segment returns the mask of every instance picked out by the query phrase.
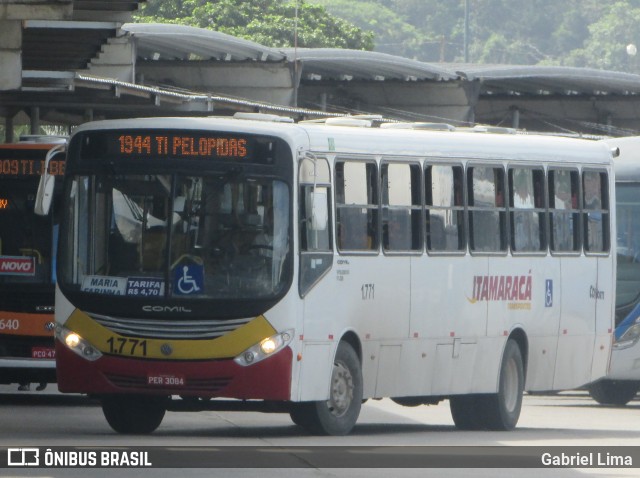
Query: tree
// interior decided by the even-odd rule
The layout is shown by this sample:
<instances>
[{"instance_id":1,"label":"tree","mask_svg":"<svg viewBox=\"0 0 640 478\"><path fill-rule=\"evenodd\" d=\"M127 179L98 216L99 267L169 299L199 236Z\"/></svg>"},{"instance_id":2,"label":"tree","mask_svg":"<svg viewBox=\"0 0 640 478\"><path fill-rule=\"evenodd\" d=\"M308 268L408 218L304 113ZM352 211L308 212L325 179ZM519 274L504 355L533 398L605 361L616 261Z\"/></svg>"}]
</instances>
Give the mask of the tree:
<instances>
[{"instance_id":1,"label":"tree","mask_svg":"<svg viewBox=\"0 0 640 478\"><path fill-rule=\"evenodd\" d=\"M640 73L637 55L629 55L626 48L630 43L640 47L640 8L636 2L620 1L609 7L607 13L588 27L589 35L585 42L583 48L575 49L569 53L566 63L570 65Z\"/></svg>"},{"instance_id":2,"label":"tree","mask_svg":"<svg viewBox=\"0 0 640 478\"><path fill-rule=\"evenodd\" d=\"M270 47L293 47L296 41L296 24L297 22L297 45L301 47L318 48L325 47L373 50L373 33L363 30L344 20L329 14L324 7L307 3L303 0L251 0L219 0L212 2L201 0L157 0L148 4L135 19L141 22L175 23L211 29L238 37L254 41ZM298 16L296 22L296 3Z\"/></svg>"},{"instance_id":3,"label":"tree","mask_svg":"<svg viewBox=\"0 0 640 478\"><path fill-rule=\"evenodd\" d=\"M361 29L372 31L375 36L375 50L381 52L410 58L425 59L425 50L430 47L435 49L434 59L438 59L439 38L434 40L435 36L426 34L404 19L398 13L374 0L309 0L325 7L330 13L351 22Z\"/></svg>"}]
</instances>

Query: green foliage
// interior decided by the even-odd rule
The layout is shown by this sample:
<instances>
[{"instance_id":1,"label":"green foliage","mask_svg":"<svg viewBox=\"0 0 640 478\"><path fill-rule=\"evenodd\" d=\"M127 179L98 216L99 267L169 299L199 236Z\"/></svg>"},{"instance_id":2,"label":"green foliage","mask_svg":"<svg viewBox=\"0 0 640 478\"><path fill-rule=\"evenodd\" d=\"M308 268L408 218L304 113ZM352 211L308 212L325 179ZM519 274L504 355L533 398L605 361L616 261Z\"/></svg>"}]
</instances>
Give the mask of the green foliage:
<instances>
[{"instance_id":1,"label":"green foliage","mask_svg":"<svg viewBox=\"0 0 640 478\"><path fill-rule=\"evenodd\" d=\"M298 45L302 47L330 47L375 50L430 62L461 62L464 57L465 27L465 3L469 5L468 46L471 63L535 64L578 66L640 72L640 54L629 56L625 46L635 44L640 52L640 0L563 0L375 0L298 0ZM137 20L178 23L209 28L274 47L288 47L294 45L295 0L149 0Z\"/></svg>"},{"instance_id":2,"label":"green foliage","mask_svg":"<svg viewBox=\"0 0 640 478\"><path fill-rule=\"evenodd\" d=\"M584 43L584 47L573 50L567 58L566 63L575 66L585 66L613 70L638 72L638 54L632 55L627 54L627 45L633 44L640 50L640 7L632 7L630 2L620 2L614 4L606 15L602 16L599 20L589 25L589 35Z\"/></svg>"},{"instance_id":3,"label":"green foliage","mask_svg":"<svg viewBox=\"0 0 640 478\"><path fill-rule=\"evenodd\" d=\"M250 0L217 0L213 2L202 0L150 0L142 11L135 19L140 22L153 22L174 23L212 29L217 31L257 42L269 47L295 47L297 33L297 45L301 47L318 48L323 47L371 50L374 46L372 33L365 31L342 19L329 14L322 6L307 3L303 0ZM296 3L298 8L296 22Z\"/></svg>"}]
</instances>

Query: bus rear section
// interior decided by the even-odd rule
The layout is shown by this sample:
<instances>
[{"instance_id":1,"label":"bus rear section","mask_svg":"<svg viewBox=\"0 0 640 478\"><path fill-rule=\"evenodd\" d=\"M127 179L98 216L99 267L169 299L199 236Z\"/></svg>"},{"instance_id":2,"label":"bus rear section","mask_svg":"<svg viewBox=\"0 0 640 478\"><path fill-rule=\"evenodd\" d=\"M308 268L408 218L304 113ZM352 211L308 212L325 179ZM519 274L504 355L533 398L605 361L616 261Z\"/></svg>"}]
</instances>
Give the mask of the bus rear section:
<instances>
[{"instance_id":1,"label":"bus rear section","mask_svg":"<svg viewBox=\"0 0 640 478\"><path fill-rule=\"evenodd\" d=\"M607 377L590 385L589 392L598 403L610 405L625 405L634 398L640 389L640 160L640 137L612 138L604 141L607 145L618 150L618 157L615 158L617 230L616 235L617 247L616 256L617 264L615 329L610 368Z\"/></svg>"},{"instance_id":2,"label":"bus rear section","mask_svg":"<svg viewBox=\"0 0 640 478\"><path fill-rule=\"evenodd\" d=\"M55 351L53 341L54 315L55 256L58 230L56 212L44 217L34 214L35 198L47 155L54 148L61 148L66 140L60 138L54 142L50 137L42 140L0 145L0 384L18 383L20 390L28 390L34 382L40 391L49 383L55 382ZM50 174L60 175L64 173L64 152L54 154L49 163Z\"/></svg>"}]
</instances>

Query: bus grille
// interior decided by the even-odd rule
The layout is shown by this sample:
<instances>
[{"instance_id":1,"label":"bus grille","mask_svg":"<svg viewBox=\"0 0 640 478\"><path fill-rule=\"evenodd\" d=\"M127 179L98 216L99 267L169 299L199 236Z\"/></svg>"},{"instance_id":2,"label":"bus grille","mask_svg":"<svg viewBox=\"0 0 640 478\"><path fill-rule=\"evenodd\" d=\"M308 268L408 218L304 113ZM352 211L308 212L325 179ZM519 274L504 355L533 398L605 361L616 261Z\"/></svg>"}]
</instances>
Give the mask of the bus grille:
<instances>
[{"instance_id":1,"label":"bus grille","mask_svg":"<svg viewBox=\"0 0 640 478\"><path fill-rule=\"evenodd\" d=\"M179 387L179 391L197 391L216 392L221 390L228 386L231 381L231 377L219 377L221 378L198 379L188 379L185 385ZM147 386L147 378L139 376L131 376L106 374L106 378L114 385L121 388L143 388Z\"/></svg>"},{"instance_id":2,"label":"bus grille","mask_svg":"<svg viewBox=\"0 0 640 478\"><path fill-rule=\"evenodd\" d=\"M126 318L116 318L94 314L90 314L91 318L103 326L116 333L127 336L151 338L174 339L211 339L225 335L250 322L253 318L247 318L224 320L198 320L166 321L150 319Z\"/></svg>"}]
</instances>

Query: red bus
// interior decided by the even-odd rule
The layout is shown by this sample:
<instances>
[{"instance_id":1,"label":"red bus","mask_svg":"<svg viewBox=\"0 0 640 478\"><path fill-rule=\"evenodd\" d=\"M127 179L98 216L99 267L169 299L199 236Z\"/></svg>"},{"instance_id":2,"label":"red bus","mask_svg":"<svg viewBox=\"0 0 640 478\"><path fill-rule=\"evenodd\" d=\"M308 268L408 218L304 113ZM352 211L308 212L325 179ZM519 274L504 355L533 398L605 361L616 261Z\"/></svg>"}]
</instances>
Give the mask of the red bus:
<instances>
[{"instance_id":1,"label":"red bus","mask_svg":"<svg viewBox=\"0 0 640 478\"><path fill-rule=\"evenodd\" d=\"M66 142L65 138L49 137L35 137L19 143L0 145L0 384L19 383L19 390L29 390L31 382L38 383L37 390L45 389L47 383L55 383L55 352L53 340L54 326L55 256L58 233L58 216L55 202L50 214L43 216L34 214L34 204L40 178L48 155L52 157L49 164L49 172L54 175L63 175L65 165L63 149Z\"/></svg>"}]
</instances>

